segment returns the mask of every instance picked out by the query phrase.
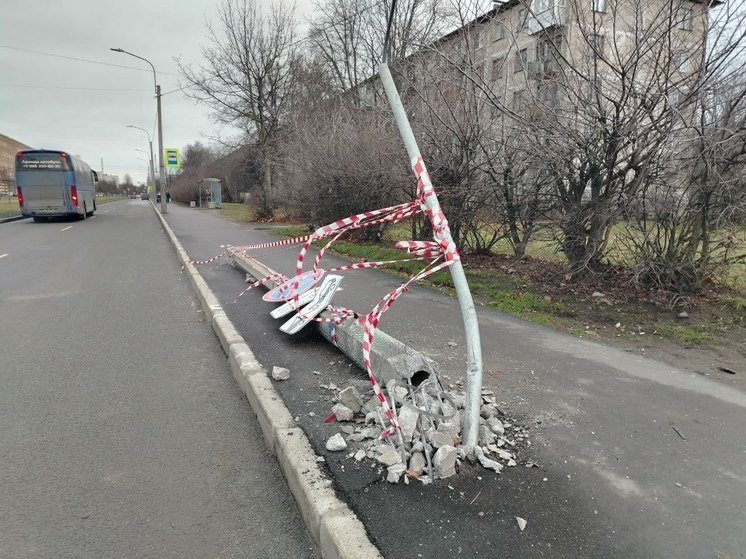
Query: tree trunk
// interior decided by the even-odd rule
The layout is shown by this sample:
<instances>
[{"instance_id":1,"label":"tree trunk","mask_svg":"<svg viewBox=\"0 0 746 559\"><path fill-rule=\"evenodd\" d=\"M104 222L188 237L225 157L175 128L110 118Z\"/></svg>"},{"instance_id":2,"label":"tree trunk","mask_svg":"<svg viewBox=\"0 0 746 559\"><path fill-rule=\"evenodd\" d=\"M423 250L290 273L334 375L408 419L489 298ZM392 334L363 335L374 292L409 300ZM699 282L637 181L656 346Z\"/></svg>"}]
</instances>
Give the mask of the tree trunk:
<instances>
[{"instance_id":1,"label":"tree trunk","mask_svg":"<svg viewBox=\"0 0 746 559\"><path fill-rule=\"evenodd\" d=\"M274 215L274 206L272 184L272 172L271 163L265 159L262 171L262 180L263 202L261 211L262 215L270 217Z\"/></svg>"}]
</instances>

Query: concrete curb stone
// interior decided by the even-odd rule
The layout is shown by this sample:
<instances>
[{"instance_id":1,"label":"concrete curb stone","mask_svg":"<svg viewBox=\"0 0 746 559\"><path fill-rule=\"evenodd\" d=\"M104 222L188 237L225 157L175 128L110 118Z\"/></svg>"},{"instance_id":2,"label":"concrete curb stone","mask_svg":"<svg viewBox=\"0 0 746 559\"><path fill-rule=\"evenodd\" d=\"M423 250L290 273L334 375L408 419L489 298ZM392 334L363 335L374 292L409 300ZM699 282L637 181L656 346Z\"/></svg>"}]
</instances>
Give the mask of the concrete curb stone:
<instances>
[{"instance_id":1,"label":"concrete curb stone","mask_svg":"<svg viewBox=\"0 0 746 559\"><path fill-rule=\"evenodd\" d=\"M325 559L381 559L381 554L368 538L363 525L346 504L336 497L330 480L322 473L316 460L316 455L303 431L299 428L267 375L265 368L257 361L250 348L225 313L220 304L199 272L189 261L188 255L162 215L151 201L153 209L185 268L203 309L228 358L236 381L248 400L258 420L268 447L276 455L290 489L299 507L305 523Z\"/></svg>"}]
</instances>

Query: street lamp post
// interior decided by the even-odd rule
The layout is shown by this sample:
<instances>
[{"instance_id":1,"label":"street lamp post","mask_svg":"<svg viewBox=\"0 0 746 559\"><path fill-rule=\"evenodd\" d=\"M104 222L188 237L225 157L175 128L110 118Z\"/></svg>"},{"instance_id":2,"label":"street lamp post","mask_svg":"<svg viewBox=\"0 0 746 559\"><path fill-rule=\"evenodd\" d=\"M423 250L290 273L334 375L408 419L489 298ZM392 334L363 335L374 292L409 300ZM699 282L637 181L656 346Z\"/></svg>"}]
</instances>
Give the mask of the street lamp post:
<instances>
[{"instance_id":1,"label":"street lamp post","mask_svg":"<svg viewBox=\"0 0 746 559\"><path fill-rule=\"evenodd\" d=\"M148 178L146 182L146 192L149 192L147 185L152 179L153 171L152 157L148 160L141 158L137 158L147 162L148 164L147 170L148 174ZM135 148L135 150L144 154L149 155L147 151Z\"/></svg>"},{"instance_id":2,"label":"street lamp post","mask_svg":"<svg viewBox=\"0 0 746 559\"><path fill-rule=\"evenodd\" d=\"M110 48L112 51L126 54L144 61L150 65L153 71L154 79L155 93L157 101L157 117L158 139L159 165L159 189L161 196L161 214L167 214L167 206L165 190L165 178L164 153L162 127L161 94L160 85L157 84L156 72L152 63L147 59L120 48Z\"/></svg>"},{"instance_id":3,"label":"street lamp post","mask_svg":"<svg viewBox=\"0 0 746 559\"><path fill-rule=\"evenodd\" d=\"M156 179L154 166L153 159L153 150L152 141L149 132L145 129L132 125L127 125L126 127L140 130L146 133L149 143L150 158L149 167L149 179L151 182L153 189L152 193L155 198L156 183Z\"/></svg>"}]
</instances>

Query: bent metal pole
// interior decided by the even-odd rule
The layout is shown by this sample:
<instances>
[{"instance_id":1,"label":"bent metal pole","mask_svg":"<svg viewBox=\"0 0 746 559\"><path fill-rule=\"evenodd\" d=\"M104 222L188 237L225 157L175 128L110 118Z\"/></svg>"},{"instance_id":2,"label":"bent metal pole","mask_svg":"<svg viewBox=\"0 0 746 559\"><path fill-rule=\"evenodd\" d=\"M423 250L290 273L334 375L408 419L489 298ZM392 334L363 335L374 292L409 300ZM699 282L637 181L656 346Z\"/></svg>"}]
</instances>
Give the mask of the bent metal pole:
<instances>
[{"instance_id":1,"label":"bent metal pole","mask_svg":"<svg viewBox=\"0 0 746 559\"><path fill-rule=\"evenodd\" d=\"M477 317L471 293L460 260L456 260L449 267L454 284L462 314L465 330L467 362L465 410L465 421L462 444L468 448L478 445L479 418L480 416L482 377L482 363L481 344ZM421 154L393 79L387 64L385 62L379 66L379 73L396 122L412 164L421 160ZM426 207L435 215L441 212L437 195L425 196ZM443 240L453 243L450 231L446 228Z\"/></svg>"}]
</instances>

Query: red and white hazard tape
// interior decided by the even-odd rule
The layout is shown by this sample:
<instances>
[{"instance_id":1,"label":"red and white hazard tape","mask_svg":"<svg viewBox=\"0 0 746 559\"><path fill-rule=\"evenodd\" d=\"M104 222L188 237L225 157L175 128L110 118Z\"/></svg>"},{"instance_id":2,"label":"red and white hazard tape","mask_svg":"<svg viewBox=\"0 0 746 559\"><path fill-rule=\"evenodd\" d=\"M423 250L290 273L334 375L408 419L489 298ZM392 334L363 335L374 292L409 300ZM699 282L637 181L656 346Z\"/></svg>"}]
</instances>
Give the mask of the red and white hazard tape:
<instances>
[{"instance_id":1,"label":"red and white hazard tape","mask_svg":"<svg viewBox=\"0 0 746 559\"><path fill-rule=\"evenodd\" d=\"M437 201L423 158L419 156L412 161L412 168L417 179L417 199L406 203L353 215L318 228L310 235L272 242L241 246L230 246L225 253L207 260L200 261L192 260L193 264L208 264L230 255L230 251L243 254L252 251L302 244L296 260L295 279L300 282L306 256L312 244L322 239L329 238L328 242L317 252L312 267L313 271L323 270L320 265L325 253L342 235L350 231L387 222L395 223L421 212L427 216L433 227L433 241L403 241L396 243L396 247L407 251L413 257L406 259L357 263L336 267L323 271L331 272L379 267L399 262L430 260L425 267L407 281L384 296L367 314L361 315L347 308L328 306L331 316L310 318L314 321L332 323L332 342L336 339L334 326L350 318L356 318L363 327L363 357L364 365L375 394L382 407L389 425L384 427L381 438L397 433L401 445L401 430L393 410L390 406L373 372L370 352L377 329L384 314L412 284L450 265L460 258L457 247L450 239L448 222ZM239 294L234 303L247 292L269 280L290 281L280 273L257 280ZM297 283L291 289L294 301L298 302ZM295 312L302 315L304 310L297 304Z\"/></svg>"}]
</instances>

